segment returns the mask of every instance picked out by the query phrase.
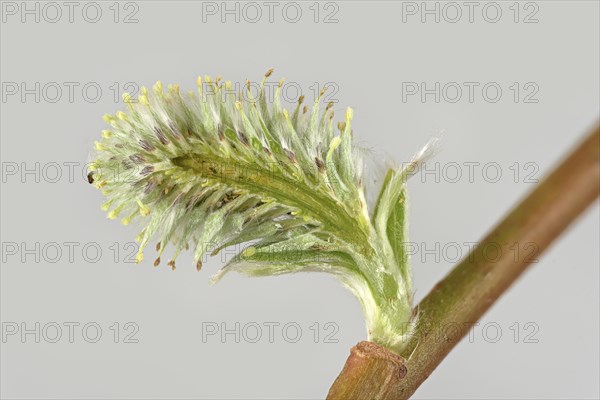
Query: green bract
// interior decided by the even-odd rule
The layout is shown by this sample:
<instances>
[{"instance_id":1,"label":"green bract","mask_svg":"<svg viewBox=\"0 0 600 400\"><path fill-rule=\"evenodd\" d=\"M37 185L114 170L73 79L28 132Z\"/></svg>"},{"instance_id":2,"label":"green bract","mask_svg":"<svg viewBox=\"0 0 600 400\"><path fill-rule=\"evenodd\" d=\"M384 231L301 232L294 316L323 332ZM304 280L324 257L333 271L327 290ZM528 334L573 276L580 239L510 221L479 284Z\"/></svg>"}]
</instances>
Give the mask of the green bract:
<instances>
[{"instance_id":1,"label":"green bract","mask_svg":"<svg viewBox=\"0 0 600 400\"><path fill-rule=\"evenodd\" d=\"M244 93L233 92L230 82L198 78L199 93L181 94L178 86L172 84L165 93L159 81L153 88L153 95L143 87L137 102L127 95L123 96L129 111L103 117L113 128L104 132L102 141L96 143L96 152L89 178L108 199L102 207L111 219L121 216L125 225L138 218L145 225L138 238L140 245L137 261L142 262L144 249L153 237L159 239L157 265L167 244L174 245L174 255L168 263L174 270L177 254L191 246L199 270L205 253L214 254L225 247L245 243L250 243L212 278L214 282L233 270L252 276L262 276L304 271L328 272L337 276L358 298L365 312L370 340L399 351L410 335L413 327L411 272L406 251L406 203L405 180L424 154L418 155L410 165L399 171L389 170L373 211L369 212L365 198L360 156L353 145L351 126L352 109L346 111L344 121L337 124L338 132L334 130L332 103L319 112L322 91L311 110L303 106L301 97L293 113L283 109L279 100L281 81L272 101L266 98L265 83L270 70L262 81L258 94L253 98L249 82Z\"/></svg>"}]
</instances>

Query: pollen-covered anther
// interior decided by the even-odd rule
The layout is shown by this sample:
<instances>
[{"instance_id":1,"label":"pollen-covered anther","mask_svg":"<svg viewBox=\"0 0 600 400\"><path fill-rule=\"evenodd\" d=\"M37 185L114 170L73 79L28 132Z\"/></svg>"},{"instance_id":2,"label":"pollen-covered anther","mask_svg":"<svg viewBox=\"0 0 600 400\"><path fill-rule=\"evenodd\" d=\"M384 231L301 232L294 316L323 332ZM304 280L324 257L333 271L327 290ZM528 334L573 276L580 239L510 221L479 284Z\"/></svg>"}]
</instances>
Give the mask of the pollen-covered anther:
<instances>
[{"instance_id":1,"label":"pollen-covered anther","mask_svg":"<svg viewBox=\"0 0 600 400\"><path fill-rule=\"evenodd\" d=\"M169 95L170 94L179 94L180 92L180 85L178 84L169 84L167 88L168 88Z\"/></svg>"},{"instance_id":2,"label":"pollen-covered anther","mask_svg":"<svg viewBox=\"0 0 600 400\"><path fill-rule=\"evenodd\" d=\"M163 90L163 86L161 81L159 80L154 84L153 89L154 93L158 96L164 94Z\"/></svg>"},{"instance_id":3,"label":"pollen-covered anther","mask_svg":"<svg viewBox=\"0 0 600 400\"><path fill-rule=\"evenodd\" d=\"M203 92L203 89L202 84L203 86L202 76L198 76L197 80L196 81L199 95L202 96Z\"/></svg>"},{"instance_id":4,"label":"pollen-covered anther","mask_svg":"<svg viewBox=\"0 0 600 400\"><path fill-rule=\"evenodd\" d=\"M140 103L147 106L149 105L148 97L145 95L142 94L138 96L138 99L139 103Z\"/></svg>"},{"instance_id":5,"label":"pollen-covered anther","mask_svg":"<svg viewBox=\"0 0 600 400\"><path fill-rule=\"evenodd\" d=\"M135 262L138 264L142 262L144 257L143 253L144 252L140 251L136 254Z\"/></svg>"},{"instance_id":6,"label":"pollen-covered anther","mask_svg":"<svg viewBox=\"0 0 600 400\"><path fill-rule=\"evenodd\" d=\"M274 68L270 68L269 71L268 69L264 76L266 77L270 77L274 70Z\"/></svg>"},{"instance_id":7,"label":"pollen-covered anther","mask_svg":"<svg viewBox=\"0 0 600 400\"><path fill-rule=\"evenodd\" d=\"M201 259L199 259L196 264L196 269L199 273L201 269L203 265L203 264Z\"/></svg>"},{"instance_id":8,"label":"pollen-covered anther","mask_svg":"<svg viewBox=\"0 0 600 400\"><path fill-rule=\"evenodd\" d=\"M119 215L121 211L122 207L117 207L117 208L112 210L108 213L107 218L112 219L116 219Z\"/></svg>"},{"instance_id":9,"label":"pollen-covered anther","mask_svg":"<svg viewBox=\"0 0 600 400\"><path fill-rule=\"evenodd\" d=\"M348 107L346 110L346 112L345 117L347 121L348 121L352 120L354 113L352 108Z\"/></svg>"},{"instance_id":10,"label":"pollen-covered anther","mask_svg":"<svg viewBox=\"0 0 600 400\"><path fill-rule=\"evenodd\" d=\"M157 243L155 248L157 252L160 251L161 247L161 243L160 241L158 242Z\"/></svg>"},{"instance_id":11,"label":"pollen-covered anther","mask_svg":"<svg viewBox=\"0 0 600 400\"><path fill-rule=\"evenodd\" d=\"M160 263L161 260L160 257L157 257L154 262L154 264L153 262L154 267L158 267Z\"/></svg>"},{"instance_id":12,"label":"pollen-covered anther","mask_svg":"<svg viewBox=\"0 0 600 400\"><path fill-rule=\"evenodd\" d=\"M302 96L299 96L298 100L298 104L302 104L304 100L305 96L304 98L304 95L300 95Z\"/></svg>"},{"instance_id":13,"label":"pollen-covered anther","mask_svg":"<svg viewBox=\"0 0 600 400\"><path fill-rule=\"evenodd\" d=\"M136 201L139 207L139 211L142 216L146 216L150 214L150 208L139 200L140 199L136 199Z\"/></svg>"}]
</instances>

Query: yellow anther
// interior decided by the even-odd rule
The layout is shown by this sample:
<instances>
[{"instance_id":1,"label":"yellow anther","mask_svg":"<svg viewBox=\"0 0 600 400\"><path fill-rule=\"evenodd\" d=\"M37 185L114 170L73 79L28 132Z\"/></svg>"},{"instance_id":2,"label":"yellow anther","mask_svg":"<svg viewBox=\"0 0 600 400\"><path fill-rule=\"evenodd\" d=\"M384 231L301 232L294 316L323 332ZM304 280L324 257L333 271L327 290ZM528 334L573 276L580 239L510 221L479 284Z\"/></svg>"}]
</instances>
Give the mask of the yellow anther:
<instances>
[{"instance_id":1,"label":"yellow anther","mask_svg":"<svg viewBox=\"0 0 600 400\"><path fill-rule=\"evenodd\" d=\"M143 240L145 234L145 230L142 230L135 238L134 240L139 243Z\"/></svg>"},{"instance_id":2,"label":"yellow anther","mask_svg":"<svg viewBox=\"0 0 600 400\"><path fill-rule=\"evenodd\" d=\"M349 107L348 107L345 115L346 121L350 121L353 117L353 109Z\"/></svg>"},{"instance_id":3,"label":"yellow anther","mask_svg":"<svg viewBox=\"0 0 600 400\"><path fill-rule=\"evenodd\" d=\"M150 208L146 205L142 203L139 199L136 199L136 201L139 206L139 211L142 216L146 216L150 214Z\"/></svg>"},{"instance_id":4,"label":"yellow anther","mask_svg":"<svg viewBox=\"0 0 600 400\"><path fill-rule=\"evenodd\" d=\"M117 208L109 212L107 216L110 219L116 219L118 216L120 212L121 211Z\"/></svg>"},{"instance_id":5,"label":"yellow anther","mask_svg":"<svg viewBox=\"0 0 600 400\"><path fill-rule=\"evenodd\" d=\"M202 84L203 86L202 77L200 76L198 76L197 81L197 85L199 94L202 95L203 91L202 90Z\"/></svg>"},{"instance_id":6,"label":"yellow anther","mask_svg":"<svg viewBox=\"0 0 600 400\"><path fill-rule=\"evenodd\" d=\"M163 86L161 81L159 80L158 80L153 87L153 90L156 95L164 94L163 93Z\"/></svg>"}]
</instances>

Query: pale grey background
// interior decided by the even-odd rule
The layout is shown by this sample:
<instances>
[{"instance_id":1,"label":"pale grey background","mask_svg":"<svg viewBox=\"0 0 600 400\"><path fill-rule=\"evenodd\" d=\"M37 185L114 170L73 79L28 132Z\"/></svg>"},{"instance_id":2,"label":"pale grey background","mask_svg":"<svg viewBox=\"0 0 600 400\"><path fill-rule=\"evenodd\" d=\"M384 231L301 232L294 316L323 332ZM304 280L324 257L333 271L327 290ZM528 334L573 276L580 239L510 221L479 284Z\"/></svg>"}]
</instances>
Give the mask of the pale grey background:
<instances>
[{"instance_id":1,"label":"pale grey background","mask_svg":"<svg viewBox=\"0 0 600 400\"><path fill-rule=\"evenodd\" d=\"M504 12L500 23L487 23L476 12L474 23L420 23L416 16L403 23L401 2L338 1L337 24L313 23L312 2L300 2L303 19L294 25L275 13L275 23L221 22L214 16L203 22L200 1L138 1L137 24L114 23L110 2L100 2L104 15L98 24L86 23L76 11L75 22L37 23L10 16L1 28L1 80L6 83L97 82L104 92L98 103L85 102L77 89L72 104L64 93L57 103L13 96L2 102L1 155L3 164L86 162L89 150L105 125L100 117L119 108L109 87L115 82L150 85L159 78L194 91L197 74L221 75L235 81L260 78L267 68L276 67L275 80L282 76L300 84L309 98L312 83L336 82L339 116L347 105L355 108L354 132L362 144L372 147L375 157L405 161L432 135L445 130L444 144L435 162L498 162L504 175L498 183L487 183L479 171L472 184L465 177L457 183L413 180L411 184L410 240L428 245L477 241L533 184L513 181L511 164L532 162L539 166L538 179L577 141L599 116L599 7L596 1L539 1L538 24L513 23L509 2L498 2ZM82 180L80 166L73 184L64 176L56 183L11 175L3 182L1 199L2 243L23 242L28 248L53 242L99 243L104 253L98 263L85 262L78 250L72 263L65 253L57 263L9 255L1 270L1 321L5 323L96 322L103 328L103 338L96 344L86 343L78 330L73 344L64 337L56 344L10 335L1 346L1 395L6 398L89 398L322 399L344 363L350 347L366 337L359 303L333 278L320 275L302 275L252 280L230 275L218 286L208 287L208 278L222 263L216 257L197 274L188 253L179 258L177 272L152 268L152 249L141 266L124 262L126 245L139 230L106 219L100 194ZM470 398L599 398L599 211L597 202L485 316L471 343L462 341L414 396L423 399ZM474 102L402 102L401 89L403 82L498 82L504 90L501 101L491 104L477 97ZM264 337L257 343L212 340L202 343L202 322L233 323L297 322L304 331L299 343L287 343L278 330L273 344ZM451 267L451 260L417 257L413 261L417 302ZM508 87L514 82L536 82L540 89L537 104L513 103ZM110 325L132 321L139 325L138 344L113 343ZM337 343L314 343L310 327L316 322L338 324ZM486 323L497 323L504 334L496 344L483 339L481 327ZM523 343L523 325L530 321L538 325L537 343ZM516 321L521 325L519 343L514 343L512 327ZM117 263L109 246L116 241L122 249Z\"/></svg>"}]
</instances>

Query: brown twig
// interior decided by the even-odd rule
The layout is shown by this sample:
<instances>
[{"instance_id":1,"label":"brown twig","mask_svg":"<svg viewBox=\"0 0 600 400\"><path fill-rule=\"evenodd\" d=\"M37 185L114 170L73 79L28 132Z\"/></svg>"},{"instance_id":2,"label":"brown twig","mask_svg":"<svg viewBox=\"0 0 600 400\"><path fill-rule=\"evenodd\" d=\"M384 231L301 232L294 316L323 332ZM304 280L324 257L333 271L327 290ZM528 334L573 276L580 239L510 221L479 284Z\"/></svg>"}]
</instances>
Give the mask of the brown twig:
<instances>
[{"instance_id":1,"label":"brown twig","mask_svg":"<svg viewBox=\"0 0 600 400\"><path fill-rule=\"evenodd\" d=\"M394 399L395 389L407 372L404 359L400 356L373 342L362 341L351 349L351 353L343 370L330 389L328 398L335 399L361 399L365 398Z\"/></svg>"},{"instance_id":2,"label":"brown twig","mask_svg":"<svg viewBox=\"0 0 600 400\"><path fill-rule=\"evenodd\" d=\"M413 339L409 343L402 355L408 361L398 364L402 358L397 358L393 368L381 360L388 360L394 353L379 346L376 352L358 352L355 346L344 368L329 392L328 399L405 399L411 396L415 391L467 332L470 325L476 322L498 298L521 274L600 194L600 127L596 127L576 149L473 249L471 253L434 287L418 306L418 321Z\"/></svg>"}]
</instances>

